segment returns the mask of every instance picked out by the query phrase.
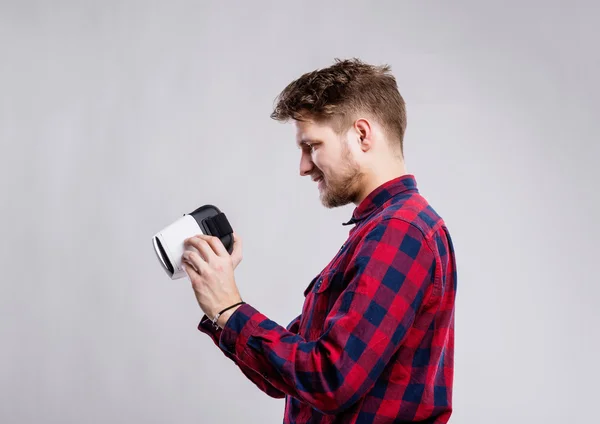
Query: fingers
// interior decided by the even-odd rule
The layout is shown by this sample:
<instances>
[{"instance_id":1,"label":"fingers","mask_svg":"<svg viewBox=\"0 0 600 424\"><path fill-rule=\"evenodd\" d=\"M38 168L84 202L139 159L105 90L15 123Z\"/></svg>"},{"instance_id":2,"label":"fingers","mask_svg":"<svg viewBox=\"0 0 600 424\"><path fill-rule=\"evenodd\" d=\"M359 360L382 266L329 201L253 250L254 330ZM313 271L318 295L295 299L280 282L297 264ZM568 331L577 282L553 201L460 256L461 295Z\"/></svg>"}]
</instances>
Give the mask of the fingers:
<instances>
[{"instance_id":1,"label":"fingers","mask_svg":"<svg viewBox=\"0 0 600 424\"><path fill-rule=\"evenodd\" d=\"M186 248L193 247L197 249L203 259L207 262L209 262L217 255L209 243L208 244L207 236L200 234L183 241Z\"/></svg>"},{"instance_id":2,"label":"fingers","mask_svg":"<svg viewBox=\"0 0 600 424\"><path fill-rule=\"evenodd\" d=\"M186 273L192 281L193 281L199 277L199 274L192 264L185 260L182 262L182 267L183 267Z\"/></svg>"},{"instance_id":3,"label":"fingers","mask_svg":"<svg viewBox=\"0 0 600 424\"><path fill-rule=\"evenodd\" d=\"M182 265L186 265L188 269L191 268L195 273L199 275L203 273L207 266L205 259L200 256L197 252L189 251L191 250L187 250L183 253L182 260Z\"/></svg>"},{"instance_id":4,"label":"fingers","mask_svg":"<svg viewBox=\"0 0 600 424\"><path fill-rule=\"evenodd\" d=\"M200 235L199 237L203 238L212 248L213 252L218 256L223 257L228 257L229 255L220 238L212 236Z\"/></svg>"},{"instance_id":5,"label":"fingers","mask_svg":"<svg viewBox=\"0 0 600 424\"><path fill-rule=\"evenodd\" d=\"M199 274L203 274L203 269L213 262L217 258L227 259L232 261L234 270L242 259L242 242L240 236L233 232L233 248L231 256L223 244L223 243L218 237L201 234L199 234L184 241L185 250L184 254L184 258L190 261L195 266L196 270ZM188 248L192 247L198 250L199 255Z\"/></svg>"}]
</instances>

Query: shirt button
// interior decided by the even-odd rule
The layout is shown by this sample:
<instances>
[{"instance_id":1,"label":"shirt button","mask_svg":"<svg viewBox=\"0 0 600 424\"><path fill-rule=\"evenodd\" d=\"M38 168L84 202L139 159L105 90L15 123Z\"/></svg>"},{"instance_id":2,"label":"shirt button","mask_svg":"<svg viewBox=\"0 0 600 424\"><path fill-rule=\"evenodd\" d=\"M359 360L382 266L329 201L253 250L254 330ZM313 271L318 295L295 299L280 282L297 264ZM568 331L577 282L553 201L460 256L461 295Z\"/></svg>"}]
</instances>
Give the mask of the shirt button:
<instances>
[{"instance_id":1,"label":"shirt button","mask_svg":"<svg viewBox=\"0 0 600 424\"><path fill-rule=\"evenodd\" d=\"M319 289L321 285L322 279L323 278L319 278L319 280L318 280L316 285L316 289Z\"/></svg>"}]
</instances>

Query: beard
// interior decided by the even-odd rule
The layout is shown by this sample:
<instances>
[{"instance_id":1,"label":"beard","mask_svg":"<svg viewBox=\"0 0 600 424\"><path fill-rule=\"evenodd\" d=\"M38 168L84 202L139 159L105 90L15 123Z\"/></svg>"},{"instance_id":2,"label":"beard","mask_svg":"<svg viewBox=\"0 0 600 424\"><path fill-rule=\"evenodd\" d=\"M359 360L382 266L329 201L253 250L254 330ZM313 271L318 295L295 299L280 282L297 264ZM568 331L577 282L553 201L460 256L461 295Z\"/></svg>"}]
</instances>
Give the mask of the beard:
<instances>
[{"instance_id":1,"label":"beard","mask_svg":"<svg viewBox=\"0 0 600 424\"><path fill-rule=\"evenodd\" d=\"M354 202L360 196L360 184L364 176L357 163L353 161L348 148L344 145L342 157L342 165L335 175L328 176L327 178L321 173L320 175L323 179L320 199L323 205L328 208L340 207Z\"/></svg>"}]
</instances>

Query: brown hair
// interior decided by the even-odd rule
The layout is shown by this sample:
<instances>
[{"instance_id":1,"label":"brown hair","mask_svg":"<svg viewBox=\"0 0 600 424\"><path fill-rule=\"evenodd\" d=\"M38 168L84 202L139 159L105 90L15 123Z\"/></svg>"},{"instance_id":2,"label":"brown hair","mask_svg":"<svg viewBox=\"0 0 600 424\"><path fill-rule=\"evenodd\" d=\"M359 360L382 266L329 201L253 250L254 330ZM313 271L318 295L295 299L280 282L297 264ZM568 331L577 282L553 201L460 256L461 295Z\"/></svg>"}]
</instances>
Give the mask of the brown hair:
<instances>
[{"instance_id":1,"label":"brown hair","mask_svg":"<svg viewBox=\"0 0 600 424\"><path fill-rule=\"evenodd\" d=\"M400 152L403 153L403 139L407 124L405 103L398 90L397 84L389 65L378 66L367 64L356 58L344 60L336 58L331 66L306 73L289 84L277 97L275 107L270 117L278 121L313 119L321 122L325 121L330 122L338 133L345 131L352 123L358 113L368 113L382 125L388 136L399 144Z\"/></svg>"}]
</instances>

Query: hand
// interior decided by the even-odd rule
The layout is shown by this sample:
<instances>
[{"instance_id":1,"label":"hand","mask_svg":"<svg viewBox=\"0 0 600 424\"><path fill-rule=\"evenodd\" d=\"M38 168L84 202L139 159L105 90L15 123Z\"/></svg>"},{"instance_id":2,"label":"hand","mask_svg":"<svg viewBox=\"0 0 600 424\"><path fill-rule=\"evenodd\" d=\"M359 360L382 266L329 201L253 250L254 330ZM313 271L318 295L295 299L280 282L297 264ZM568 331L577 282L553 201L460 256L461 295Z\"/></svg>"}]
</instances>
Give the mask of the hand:
<instances>
[{"instance_id":1,"label":"hand","mask_svg":"<svg viewBox=\"0 0 600 424\"><path fill-rule=\"evenodd\" d=\"M242 300L237 288L234 276L234 269L242 261L241 238L234 234L234 248L230 256L220 239L216 237L200 234L184 241L185 250L182 259L183 266L190 279L197 300L201 309L211 319L220 311ZM219 323L222 327L235 309L231 308L219 319Z\"/></svg>"},{"instance_id":2,"label":"hand","mask_svg":"<svg viewBox=\"0 0 600 424\"><path fill-rule=\"evenodd\" d=\"M234 231L233 236L233 249L231 255L234 268L235 270L241 261L243 258L242 249L242 240L240 236L236 233Z\"/></svg>"}]
</instances>

